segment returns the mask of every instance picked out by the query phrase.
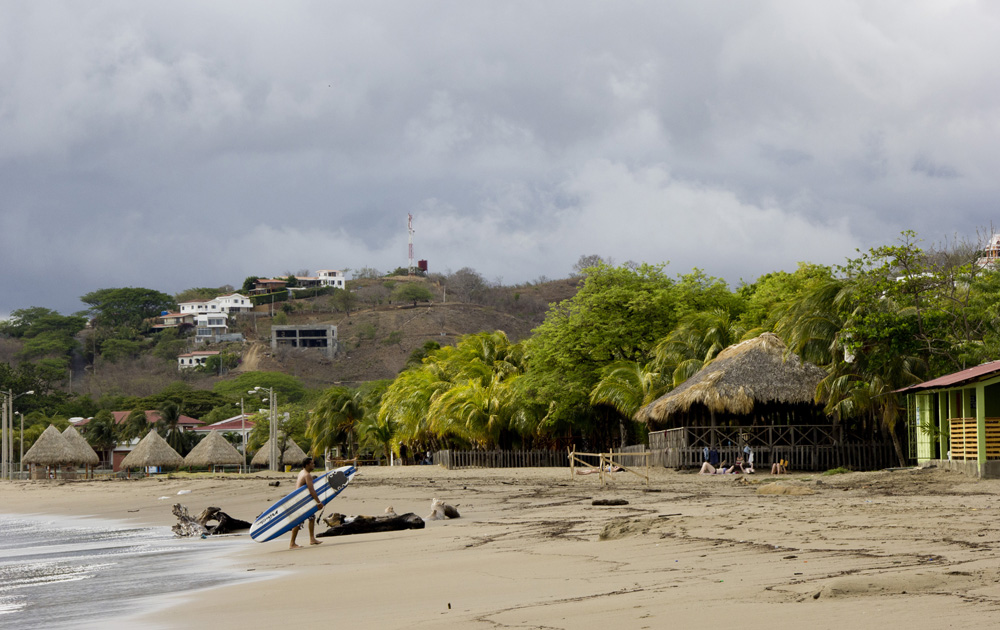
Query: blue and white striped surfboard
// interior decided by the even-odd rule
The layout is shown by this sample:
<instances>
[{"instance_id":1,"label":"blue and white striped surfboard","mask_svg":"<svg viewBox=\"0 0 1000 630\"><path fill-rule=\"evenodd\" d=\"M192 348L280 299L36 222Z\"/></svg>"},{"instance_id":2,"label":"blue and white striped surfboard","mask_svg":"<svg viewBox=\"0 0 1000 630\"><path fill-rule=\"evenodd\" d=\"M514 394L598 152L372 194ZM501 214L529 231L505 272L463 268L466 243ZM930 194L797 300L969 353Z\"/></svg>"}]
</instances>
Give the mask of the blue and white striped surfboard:
<instances>
[{"instance_id":1,"label":"blue and white striped surfboard","mask_svg":"<svg viewBox=\"0 0 1000 630\"><path fill-rule=\"evenodd\" d=\"M250 531L251 538L258 542L267 542L289 532L319 511L315 501L310 494L307 486L302 486L290 493L258 516L252 525ZM344 466L318 476L314 481L314 488L324 506L341 492L349 483L357 472L355 466Z\"/></svg>"}]
</instances>

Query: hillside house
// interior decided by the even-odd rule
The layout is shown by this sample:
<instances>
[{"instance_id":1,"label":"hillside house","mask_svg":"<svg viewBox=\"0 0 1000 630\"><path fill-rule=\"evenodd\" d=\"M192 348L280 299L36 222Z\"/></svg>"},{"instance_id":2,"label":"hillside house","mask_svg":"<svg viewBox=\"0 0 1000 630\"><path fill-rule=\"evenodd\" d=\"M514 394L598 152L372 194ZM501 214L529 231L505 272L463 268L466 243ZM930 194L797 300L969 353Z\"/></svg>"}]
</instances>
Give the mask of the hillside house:
<instances>
[{"instance_id":1,"label":"hillside house","mask_svg":"<svg viewBox=\"0 0 1000 630\"><path fill-rule=\"evenodd\" d=\"M345 289L346 285L344 274L338 270L318 270L316 273L321 285L324 286Z\"/></svg>"},{"instance_id":2,"label":"hillside house","mask_svg":"<svg viewBox=\"0 0 1000 630\"><path fill-rule=\"evenodd\" d=\"M178 355L178 370L194 368L204 366L208 358L212 356L217 356L221 353L218 351L197 351Z\"/></svg>"},{"instance_id":3,"label":"hillside house","mask_svg":"<svg viewBox=\"0 0 1000 630\"><path fill-rule=\"evenodd\" d=\"M254 282L254 288L249 292L254 295L264 295L285 289L287 285L287 281L283 279L259 279Z\"/></svg>"},{"instance_id":4,"label":"hillside house","mask_svg":"<svg viewBox=\"0 0 1000 630\"><path fill-rule=\"evenodd\" d=\"M190 313L181 313L165 312L158 316L152 319L153 323L151 329L158 331L170 328L175 328L182 332L187 330L195 325L194 314Z\"/></svg>"},{"instance_id":5,"label":"hillside house","mask_svg":"<svg viewBox=\"0 0 1000 630\"><path fill-rule=\"evenodd\" d=\"M983 267L1000 262L1000 234L993 234L981 257L977 259L977 265Z\"/></svg>"},{"instance_id":6,"label":"hillside house","mask_svg":"<svg viewBox=\"0 0 1000 630\"><path fill-rule=\"evenodd\" d=\"M336 354L338 346L336 325L272 325L271 330L271 349L286 348L306 348L322 350L331 359Z\"/></svg>"},{"instance_id":7,"label":"hillside house","mask_svg":"<svg viewBox=\"0 0 1000 630\"><path fill-rule=\"evenodd\" d=\"M237 293L227 295L219 296L210 300L197 300L180 303L180 313L195 315L201 314L234 313L250 312L253 307L249 298Z\"/></svg>"}]
</instances>

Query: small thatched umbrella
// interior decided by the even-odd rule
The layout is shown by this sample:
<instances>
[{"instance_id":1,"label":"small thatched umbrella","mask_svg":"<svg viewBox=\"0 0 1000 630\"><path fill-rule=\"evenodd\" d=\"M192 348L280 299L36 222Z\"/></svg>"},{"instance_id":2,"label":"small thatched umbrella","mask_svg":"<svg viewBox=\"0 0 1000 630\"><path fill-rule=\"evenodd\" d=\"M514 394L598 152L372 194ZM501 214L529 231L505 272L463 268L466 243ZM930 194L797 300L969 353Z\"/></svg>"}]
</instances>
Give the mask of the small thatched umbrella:
<instances>
[{"instance_id":1,"label":"small thatched umbrella","mask_svg":"<svg viewBox=\"0 0 1000 630\"><path fill-rule=\"evenodd\" d=\"M29 464L29 467L34 465L58 468L62 464L74 463L76 459L71 445L55 426L50 424L32 446L24 455L23 462Z\"/></svg>"},{"instance_id":2,"label":"small thatched umbrella","mask_svg":"<svg viewBox=\"0 0 1000 630\"><path fill-rule=\"evenodd\" d=\"M151 430L123 460L120 466L125 469L160 467L176 468L184 464L184 460L155 430Z\"/></svg>"},{"instance_id":3,"label":"small thatched umbrella","mask_svg":"<svg viewBox=\"0 0 1000 630\"><path fill-rule=\"evenodd\" d=\"M218 432L213 430L205 438L200 441L184 459L185 466L206 467L220 465L242 465L244 461L244 456Z\"/></svg>"},{"instance_id":4,"label":"small thatched umbrella","mask_svg":"<svg viewBox=\"0 0 1000 630\"><path fill-rule=\"evenodd\" d=\"M680 414L688 413L695 404L704 405L711 413L713 428L715 424L715 414L722 413L747 416L753 413L756 405L768 403L797 404L814 404L817 385L827 374L822 368L802 361L795 355L786 351L786 347L779 337L770 332L726 348L694 375L678 387L641 409L636 415L636 420L660 424L666 423Z\"/></svg>"},{"instance_id":5,"label":"small thatched umbrella","mask_svg":"<svg viewBox=\"0 0 1000 630\"><path fill-rule=\"evenodd\" d=\"M282 458L283 464L294 466L301 464L307 456L305 452L291 439L288 438ZM256 466L268 466L270 463L269 457L270 449L270 439L257 451L250 464Z\"/></svg>"},{"instance_id":6,"label":"small thatched umbrella","mask_svg":"<svg viewBox=\"0 0 1000 630\"><path fill-rule=\"evenodd\" d=\"M100 463L100 458L88 442L80 434L75 427L71 425L62 432L62 435L70 445L74 456L74 463L86 467L89 476L90 469Z\"/></svg>"}]
</instances>

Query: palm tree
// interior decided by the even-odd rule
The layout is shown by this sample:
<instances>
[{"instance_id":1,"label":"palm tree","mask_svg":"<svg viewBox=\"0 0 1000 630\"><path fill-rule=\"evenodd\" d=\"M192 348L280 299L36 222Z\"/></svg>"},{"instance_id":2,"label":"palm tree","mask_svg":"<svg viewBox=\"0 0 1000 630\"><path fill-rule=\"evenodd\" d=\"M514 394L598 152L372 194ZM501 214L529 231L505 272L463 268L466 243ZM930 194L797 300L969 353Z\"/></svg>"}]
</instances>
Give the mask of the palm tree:
<instances>
[{"instance_id":1,"label":"palm tree","mask_svg":"<svg viewBox=\"0 0 1000 630\"><path fill-rule=\"evenodd\" d=\"M620 414L620 428L622 447L626 441L626 419L632 419L640 408L651 403L669 390L671 385L663 380L659 371L653 370L649 364L644 365L633 362L618 362L604 368L601 379L590 393L590 404L595 405L610 405Z\"/></svg>"},{"instance_id":2,"label":"palm tree","mask_svg":"<svg viewBox=\"0 0 1000 630\"><path fill-rule=\"evenodd\" d=\"M118 442L117 429L113 416L109 410L100 410L91 421L84 425L83 434L91 446L96 450L105 452L105 454L116 446ZM109 461L111 457L104 457L105 461Z\"/></svg>"},{"instance_id":3,"label":"palm tree","mask_svg":"<svg viewBox=\"0 0 1000 630\"><path fill-rule=\"evenodd\" d=\"M357 431L360 443L367 447L376 447L381 450L387 462L391 459L390 455L396 436L396 427L391 419L380 419L377 414L368 414L357 423Z\"/></svg>"},{"instance_id":4,"label":"palm tree","mask_svg":"<svg viewBox=\"0 0 1000 630\"><path fill-rule=\"evenodd\" d=\"M133 409L119 428L119 438L125 442L130 442L143 437L148 433L150 427L145 410Z\"/></svg>"},{"instance_id":5,"label":"palm tree","mask_svg":"<svg viewBox=\"0 0 1000 630\"><path fill-rule=\"evenodd\" d=\"M833 279L818 286L789 307L777 324L778 333L786 336L789 348L805 359L825 367L829 375L817 386L816 401L825 401L826 412L833 416L836 425L851 419L883 428L892 440L900 465L905 465L906 458L896 428L902 409L896 390L920 381L927 368L926 360L912 352L911 344L898 342L909 335L901 334L912 321L909 310L899 306L891 296L878 292L866 299L860 282L855 279Z\"/></svg>"},{"instance_id":6,"label":"palm tree","mask_svg":"<svg viewBox=\"0 0 1000 630\"><path fill-rule=\"evenodd\" d=\"M365 415L362 393L341 387L335 387L325 391L308 422L306 434L312 441L312 450L314 454L322 453L343 440L345 436L351 451L355 451L353 438L355 426Z\"/></svg>"},{"instance_id":7,"label":"palm tree","mask_svg":"<svg viewBox=\"0 0 1000 630\"><path fill-rule=\"evenodd\" d=\"M514 377L506 378L497 372L485 385L480 379L471 379L455 385L436 398L430 406L431 430L440 435L452 435L468 442L486 446L499 443L503 434L509 430L519 409L517 397L513 395Z\"/></svg>"},{"instance_id":8,"label":"palm tree","mask_svg":"<svg viewBox=\"0 0 1000 630\"><path fill-rule=\"evenodd\" d=\"M167 443L182 456L186 454L188 450L189 443L180 425L181 415L179 407L176 403L167 401L158 412L159 418L156 424L157 432L166 439Z\"/></svg>"},{"instance_id":9,"label":"palm tree","mask_svg":"<svg viewBox=\"0 0 1000 630\"><path fill-rule=\"evenodd\" d=\"M696 373L708 362L724 349L746 338L750 333L740 325L738 319L727 309L717 309L710 311L694 313L685 318L677 327L654 347L655 371L665 375L670 373L673 387L679 385Z\"/></svg>"}]
</instances>

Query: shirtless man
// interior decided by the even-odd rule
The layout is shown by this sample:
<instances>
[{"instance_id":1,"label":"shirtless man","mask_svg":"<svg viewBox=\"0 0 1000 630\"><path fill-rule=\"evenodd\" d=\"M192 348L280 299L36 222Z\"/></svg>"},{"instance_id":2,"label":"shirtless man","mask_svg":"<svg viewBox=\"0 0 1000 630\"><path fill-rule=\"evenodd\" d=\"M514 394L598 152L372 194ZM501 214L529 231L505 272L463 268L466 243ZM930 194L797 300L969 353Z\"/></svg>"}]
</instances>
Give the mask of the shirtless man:
<instances>
[{"instance_id":1,"label":"shirtless man","mask_svg":"<svg viewBox=\"0 0 1000 630\"><path fill-rule=\"evenodd\" d=\"M307 457L303 462L303 469L299 474L297 479L296 488L307 486L309 491L319 508L323 509L323 504L315 490L313 483L313 477L311 473L314 469L315 464L313 458ZM323 541L318 541L314 534L315 526L315 517L308 518L308 528L311 545L319 545ZM290 550L302 547L296 543L296 538L301 526L297 526L291 530Z\"/></svg>"}]
</instances>

